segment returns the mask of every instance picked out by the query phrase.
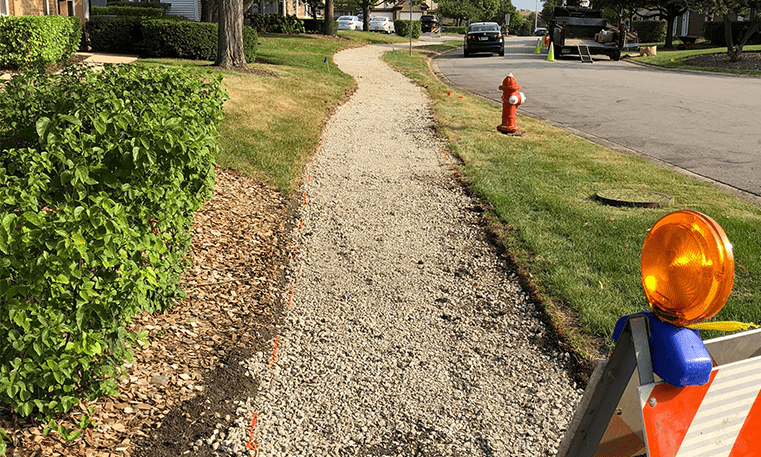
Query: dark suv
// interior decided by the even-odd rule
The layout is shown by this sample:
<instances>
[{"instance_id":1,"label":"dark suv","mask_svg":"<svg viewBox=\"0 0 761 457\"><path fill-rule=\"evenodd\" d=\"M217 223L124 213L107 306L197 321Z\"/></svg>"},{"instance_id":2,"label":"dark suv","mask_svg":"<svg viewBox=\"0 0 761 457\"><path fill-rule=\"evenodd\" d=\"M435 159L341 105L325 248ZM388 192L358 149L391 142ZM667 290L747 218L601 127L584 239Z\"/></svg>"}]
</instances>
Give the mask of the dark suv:
<instances>
[{"instance_id":1,"label":"dark suv","mask_svg":"<svg viewBox=\"0 0 761 457\"><path fill-rule=\"evenodd\" d=\"M424 33L428 32L432 32L434 28L438 28L440 25L439 19L434 15L422 15L420 21L421 19L421 32Z\"/></svg>"}]
</instances>

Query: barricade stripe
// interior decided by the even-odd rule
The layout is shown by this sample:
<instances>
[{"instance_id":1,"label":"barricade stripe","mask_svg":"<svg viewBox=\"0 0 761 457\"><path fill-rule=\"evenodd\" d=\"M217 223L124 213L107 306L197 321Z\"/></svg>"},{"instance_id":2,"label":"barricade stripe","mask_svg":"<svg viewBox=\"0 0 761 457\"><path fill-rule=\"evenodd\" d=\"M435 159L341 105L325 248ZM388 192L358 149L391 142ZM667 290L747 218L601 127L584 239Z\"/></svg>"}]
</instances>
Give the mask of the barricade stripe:
<instances>
[{"instance_id":1,"label":"barricade stripe","mask_svg":"<svg viewBox=\"0 0 761 457\"><path fill-rule=\"evenodd\" d=\"M761 395L758 395L755 400L747 417L739 433L729 457L740 457L757 456L761 455L761 434L758 433L761 428Z\"/></svg>"},{"instance_id":2,"label":"barricade stripe","mask_svg":"<svg viewBox=\"0 0 761 457\"><path fill-rule=\"evenodd\" d=\"M677 457L697 457L701 456L724 457L729 455L752 406L761 390L760 377L757 373L759 362L732 366L731 365L714 370L716 374L708 391L702 401L691 426L684 439ZM741 380L742 384L736 385Z\"/></svg>"},{"instance_id":3,"label":"barricade stripe","mask_svg":"<svg viewBox=\"0 0 761 457\"><path fill-rule=\"evenodd\" d=\"M651 457L673 457L677 454L702 401L715 378L717 371L712 371L708 384L701 386L674 387L665 383L656 385L649 396L649 400L655 398L656 406L650 406L649 402L645 400L642 412L647 445Z\"/></svg>"}]
</instances>

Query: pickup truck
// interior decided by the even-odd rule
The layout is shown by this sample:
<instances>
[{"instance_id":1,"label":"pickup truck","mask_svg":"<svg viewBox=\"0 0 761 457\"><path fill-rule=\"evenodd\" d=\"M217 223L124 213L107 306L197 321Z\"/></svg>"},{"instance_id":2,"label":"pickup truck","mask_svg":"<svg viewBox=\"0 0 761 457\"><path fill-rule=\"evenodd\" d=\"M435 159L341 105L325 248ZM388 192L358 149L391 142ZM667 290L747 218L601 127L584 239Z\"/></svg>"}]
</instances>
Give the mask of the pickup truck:
<instances>
[{"instance_id":1,"label":"pickup truck","mask_svg":"<svg viewBox=\"0 0 761 457\"><path fill-rule=\"evenodd\" d=\"M569 55L579 55L584 62L585 57L591 59L590 55L599 54L607 55L613 60L619 60L624 45L625 33L618 29L609 25L602 15L602 11L581 7L555 7L549 25L550 39L555 53L560 56Z\"/></svg>"}]
</instances>

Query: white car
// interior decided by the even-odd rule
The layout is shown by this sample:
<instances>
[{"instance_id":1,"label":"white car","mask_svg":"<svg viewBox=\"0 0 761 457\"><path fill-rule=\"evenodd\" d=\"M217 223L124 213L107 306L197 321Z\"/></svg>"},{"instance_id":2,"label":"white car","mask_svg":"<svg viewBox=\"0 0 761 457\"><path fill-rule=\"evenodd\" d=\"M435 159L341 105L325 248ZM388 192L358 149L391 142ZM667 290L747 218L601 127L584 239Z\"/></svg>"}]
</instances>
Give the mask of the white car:
<instances>
[{"instance_id":1,"label":"white car","mask_svg":"<svg viewBox=\"0 0 761 457\"><path fill-rule=\"evenodd\" d=\"M338 30L362 30L362 23L357 16L340 16L337 20L338 26Z\"/></svg>"},{"instance_id":2,"label":"white car","mask_svg":"<svg viewBox=\"0 0 761 457\"><path fill-rule=\"evenodd\" d=\"M369 31L374 32L378 32L390 34L395 33L394 22L390 19L386 17L372 17L369 23Z\"/></svg>"}]
</instances>

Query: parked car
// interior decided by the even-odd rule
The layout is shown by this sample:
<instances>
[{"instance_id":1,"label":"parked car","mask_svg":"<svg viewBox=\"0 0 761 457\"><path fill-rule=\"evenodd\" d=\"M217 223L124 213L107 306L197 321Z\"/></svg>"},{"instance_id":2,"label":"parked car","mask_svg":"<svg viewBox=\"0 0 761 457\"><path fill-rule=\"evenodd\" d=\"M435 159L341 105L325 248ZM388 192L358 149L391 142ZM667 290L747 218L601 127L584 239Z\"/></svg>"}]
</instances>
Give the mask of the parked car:
<instances>
[{"instance_id":1,"label":"parked car","mask_svg":"<svg viewBox=\"0 0 761 457\"><path fill-rule=\"evenodd\" d=\"M467 29L464 39L464 56L467 57L475 53L497 53L501 56L504 56L504 34L499 24L492 22L480 22L470 24Z\"/></svg>"},{"instance_id":2,"label":"parked car","mask_svg":"<svg viewBox=\"0 0 761 457\"><path fill-rule=\"evenodd\" d=\"M362 23L357 16L340 16L337 20L338 26L338 30L362 30Z\"/></svg>"},{"instance_id":3,"label":"parked car","mask_svg":"<svg viewBox=\"0 0 761 457\"><path fill-rule=\"evenodd\" d=\"M548 29L547 28L539 27L535 29L533 33L534 36L543 36L548 33Z\"/></svg>"},{"instance_id":4,"label":"parked car","mask_svg":"<svg viewBox=\"0 0 761 457\"><path fill-rule=\"evenodd\" d=\"M395 33L394 22L390 19L386 17L374 17L370 19L369 26L369 30L372 32L378 32L390 34Z\"/></svg>"},{"instance_id":5,"label":"parked car","mask_svg":"<svg viewBox=\"0 0 761 457\"><path fill-rule=\"evenodd\" d=\"M436 28L440 27L440 22L436 15L422 15L420 20L421 20L421 33L432 32Z\"/></svg>"}]
</instances>

